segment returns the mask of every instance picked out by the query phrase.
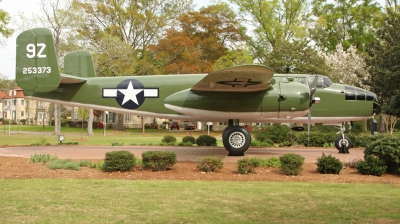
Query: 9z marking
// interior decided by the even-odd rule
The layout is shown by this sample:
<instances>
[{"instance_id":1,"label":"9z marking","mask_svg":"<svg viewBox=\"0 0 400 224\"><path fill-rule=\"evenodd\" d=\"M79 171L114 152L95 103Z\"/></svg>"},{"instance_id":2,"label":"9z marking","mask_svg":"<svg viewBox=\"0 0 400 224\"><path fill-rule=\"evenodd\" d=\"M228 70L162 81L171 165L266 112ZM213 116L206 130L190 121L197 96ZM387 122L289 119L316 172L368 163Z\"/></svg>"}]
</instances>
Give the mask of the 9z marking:
<instances>
[{"instance_id":1,"label":"9z marking","mask_svg":"<svg viewBox=\"0 0 400 224\"><path fill-rule=\"evenodd\" d=\"M39 58L46 58L46 56L43 52L46 46L44 43L37 43L37 47L35 44L28 44L26 47L26 49L28 53L25 55L29 58L34 58L36 56ZM38 53L36 54L36 50L38 47Z\"/></svg>"}]
</instances>

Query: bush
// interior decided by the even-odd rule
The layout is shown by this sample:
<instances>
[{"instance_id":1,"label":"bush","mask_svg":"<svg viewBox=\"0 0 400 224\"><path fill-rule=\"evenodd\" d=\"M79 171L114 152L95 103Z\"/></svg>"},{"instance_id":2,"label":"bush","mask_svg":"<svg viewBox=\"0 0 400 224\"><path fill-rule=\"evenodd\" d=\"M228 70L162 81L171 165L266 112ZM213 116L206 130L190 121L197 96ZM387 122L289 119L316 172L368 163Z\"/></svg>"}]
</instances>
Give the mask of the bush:
<instances>
[{"instance_id":1,"label":"bush","mask_svg":"<svg viewBox=\"0 0 400 224\"><path fill-rule=\"evenodd\" d=\"M30 156L29 160L31 161L29 162L36 163L45 163L52 162L59 159L58 158L56 155L44 154L38 154L34 153L36 154Z\"/></svg>"},{"instance_id":2,"label":"bush","mask_svg":"<svg viewBox=\"0 0 400 224\"><path fill-rule=\"evenodd\" d=\"M281 163L279 159L277 158L272 157L265 160L265 165L262 166L269 167L273 167L277 168L281 167Z\"/></svg>"},{"instance_id":3,"label":"bush","mask_svg":"<svg viewBox=\"0 0 400 224\"><path fill-rule=\"evenodd\" d=\"M364 160L366 160L366 155L372 155L379 158L384 161L384 162L387 167L387 173L400 174L400 138L392 136L384 136L386 135L372 138L372 140L367 146L364 152L365 155Z\"/></svg>"},{"instance_id":4,"label":"bush","mask_svg":"<svg viewBox=\"0 0 400 224\"><path fill-rule=\"evenodd\" d=\"M177 140L174 136L168 135L167 135L163 137L162 142L165 143L176 143L177 141Z\"/></svg>"},{"instance_id":5,"label":"bush","mask_svg":"<svg viewBox=\"0 0 400 224\"><path fill-rule=\"evenodd\" d=\"M193 146L193 143L191 142L181 142L177 145L182 146Z\"/></svg>"},{"instance_id":6,"label":"bush","mask_svg":"<svg viewBox=\"0 0 400 224\"><path fill-rule=\"evenodd\" d=\"M308 133L300 133L297 137L297 138L296 142L301 145L313 147L323 147L326 142L330 142L335 141L335 140L337 137L336 133L329 133L315 132L311 132L310 135L309 144L308 141Z\"/></svg>"},{"instance_id":7,"label":"bush","mask_svg":"<svg viewBox=\"0 0 400 224\"><path fill-rule=\"evenodd\" d=\"M199 136L196 140L196 144L199 146L215 146L217 145L217 141L215 137L208 135L203 135Z\"/></svg>"},{"instance_id":8,"label":"bush","mask_svg":"<svg viewBox=\"0 0 400 224\"><path fill-rule=\"evenodd\" d=\"M302 168L303 163L305 158L297 154L292 153L288 153L283 155L279 158L281 165L280 170L286 175L296 175L300 174L303 169Z\"/></svg>"},{"instance_id":9,"label":"bush","mask_svg":"<svg viewBox=\"0 0 400 224\"><path fill-rule=\"evenodd\" d=\"M289 140L286 140L282 142L279 144L279 147L290 147L296 144L294 142Z\"/></svg>"},{"instance_id":10,"label":"bush","mask_svg":"<svg viewBox=\"0 0 400 224\"><path fill-rule=\"evenodd\" d=\"M110 152L107 152L105 158L103 170L107 172L119 171L123 172L131 170L135 167L135 157L131 152L125 151L114 151Z\"/></svg>"},{"instance_id":11,"label":"bush","mask_svg":"<svg viewBox=\"0 0 400 224\"><path fill-rule=\"evenodd\" d=\"M149 151L142 153L142 156L143 168L147 169L151 169L154 171L164 171L171 168L177 161L176 158L176 154L175 152L167 151Z\"/></svg>"},{"instance_id":12,"label":"bush","mask_svg":"<svg viewBox=\"0 0 400 224\"><path fill-rule=\"evenodd\" d=\"M195 144L196 142L195 138L192 136L191 136L187 135L189 136L185 136L182 138L182 142L184 143L191 142L189 143Z\"/></svg>"},{"instance_id":13,"label":"bush","mask_svg":"<svg viewBox=\"0 0 400 224\"><path fill-rule=\"evenodd\" d=\"M23 126L24 125L26 124L26 119L21 119L20 122Z\"/></svg>"},{"instance_id":14,"label":"bush","mask_svg":"<svg viewBox=\"0 0 400 224\"><path fill-rule=\"evenodd\" d=\"M123 146L123 143L121 142L112 142L111 145L114 146Z\"/></svg>"},{"instance_id":15,"label":"bush","mask_svg":"<svg viewBox=\"0 0 400 224\"><path fill-rule=\"evenodd\" d=\"M255 134L255 139L262 142L267 141L268 139L272 141L273 142L279 143L289 139L290 137L290 129L288 126L279 124L274 124L276 125L270 125L263 127L264 131L260 131Z\"/></svg>"},{"instance_id":16,"label":"bush","mask_svg":"<svg viewBox=\"0 0 400 224\"><path fill-rule=\"evenodd\" d=\"M238 173L241 174L246 174L255 173L255 168L259 166L260 166L260 158L246 158L238 160Z\"/></svg>"},{"instance_id":17,"label":"bush","mask_svg":"<svg viewBox=\"0 0 400 224\"><path fill-rule=\"evenodd\" d=\"M223 164L220 158L208 156L207 157L201 158L197 161L197 167L200 171L205 172L213 172L218 171L223 168Z\"/></svg>"},{"instance_id":18,"label":"bush","mask_svg":"<svg viewBox=\"0 0 400 224\"><path fill-rule=\"evenodd\" d=\"M317 169L320 173L327 174L339 174L343 168L343 163L341 163L339 159L336 158L331 155L327 156L323 153L322 152L322 156L317 158Z\"/></svg>"},{"instance_id":19,"label":"bush","mask_svg":"<svg viewBox=\"0 0 400 224\"><path fill-rule=\"evenodd\" d=\"M51 163L47 165L47 168L52 169L59 169L76 170L80 170L80 162L78 161L71 161L70 159L66 159L64 160L56 160Z\"/></svg>"},{"instance_id":20,"label":"bush","mask_svg":"<svg viewBox=\"0 0 400 224\"><path fill-rule=\"evenodd\" d=\"M251 146L254 147L265 147L274 146L274 143L270 140L268 139L264 140L264 142L259 141L254 139L252 139L251 142Z\"/></svg>"},{"instance_id":21,"label":"bush","mask_svg":"<svg viewBox=\"0 0 400 224\"><path fill-rule=\"evenodd\" d=\"M380 176L386 172L387 166L386 166L384 161L372 155L366 155L365 157L365 161L359 161L356 166L358 173L366 175L371 175Z\"/></svg>"}]
</instances>

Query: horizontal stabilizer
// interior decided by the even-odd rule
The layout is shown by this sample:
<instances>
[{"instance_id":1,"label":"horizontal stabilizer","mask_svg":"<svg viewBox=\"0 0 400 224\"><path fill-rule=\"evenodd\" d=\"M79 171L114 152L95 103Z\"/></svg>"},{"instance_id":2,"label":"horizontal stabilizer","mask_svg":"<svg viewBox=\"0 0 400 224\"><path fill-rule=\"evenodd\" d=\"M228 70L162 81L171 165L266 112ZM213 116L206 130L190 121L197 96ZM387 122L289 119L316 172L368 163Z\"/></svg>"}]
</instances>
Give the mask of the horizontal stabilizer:
<instances>
[{"instance_id":1,"label":"horizontal stabilizer","mask_svg":"<svg viewBox=\"0 0 400 224\"><path fill-rule=\"evenodd\" d=\"M70 75L62 74L61 75L61 84L74 84L83 83L87 81L86 79Z\"/></svg>"},{"instance_id":2,"label":"horizontal stabilizer","mask_svg":"<svg viewBox=\"0 0 400 224\"><path fill-rule=\"evenodd\" d=\"M273 78L274 72L270 68L260 65L243 65L239 66L231 67L211 72L191 88L192 91L204 91L227 92L246 92L265 91L269 89Z\"/></svg>"}]
</instances>

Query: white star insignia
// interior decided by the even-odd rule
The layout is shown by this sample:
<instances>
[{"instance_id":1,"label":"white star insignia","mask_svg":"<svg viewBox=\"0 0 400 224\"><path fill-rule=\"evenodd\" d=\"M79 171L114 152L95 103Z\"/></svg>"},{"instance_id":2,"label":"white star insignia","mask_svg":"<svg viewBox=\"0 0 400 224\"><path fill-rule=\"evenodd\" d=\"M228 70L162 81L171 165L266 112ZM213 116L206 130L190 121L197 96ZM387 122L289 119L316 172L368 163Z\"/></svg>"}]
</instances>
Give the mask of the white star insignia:
<instances>
[{"instance_id":1,"label":"white star insignia","mask_svg":"<svg viewBox=\"0 0 400 224\"><path fill-rule=\"evenodd\" d=\"M132 85L132 82L130 81L128 86L127 89L122 89L124 90L118 89L123 95L124 93L124 98L122 104L123 105L130 100L139 105L137 98L137 94L138 94L144 90L142 89L134 89Z\"/></svg>"}]
</instances>

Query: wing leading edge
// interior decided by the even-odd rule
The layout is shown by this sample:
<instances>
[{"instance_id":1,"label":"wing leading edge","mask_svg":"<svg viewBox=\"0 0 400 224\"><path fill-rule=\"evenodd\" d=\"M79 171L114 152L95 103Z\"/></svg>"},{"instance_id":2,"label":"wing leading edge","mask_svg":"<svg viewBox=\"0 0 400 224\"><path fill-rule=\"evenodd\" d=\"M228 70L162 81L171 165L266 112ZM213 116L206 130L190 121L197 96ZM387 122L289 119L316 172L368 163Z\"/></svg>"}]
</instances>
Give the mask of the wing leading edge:
<instances>
[{"instance_id":1,"label":"wing leading edge","mask_svg":"<svg viewBox=\"0 0 400 224\"><path fill-rule=\"evenodd\" d=\"M259 65L243 65L239 66L231 67L211 72L191 88L192 91L203 91L226 92L248 92L265 91L270 88L274 73L271 69L265 66Z\"/></svg>"}]
</instances>

